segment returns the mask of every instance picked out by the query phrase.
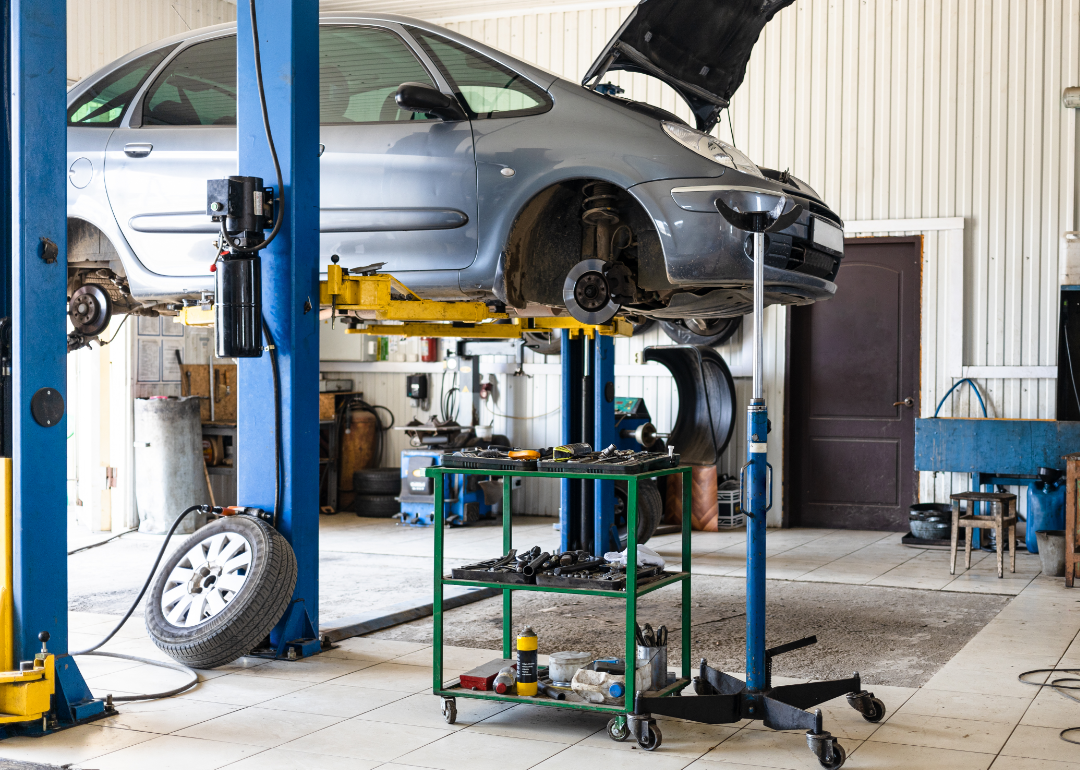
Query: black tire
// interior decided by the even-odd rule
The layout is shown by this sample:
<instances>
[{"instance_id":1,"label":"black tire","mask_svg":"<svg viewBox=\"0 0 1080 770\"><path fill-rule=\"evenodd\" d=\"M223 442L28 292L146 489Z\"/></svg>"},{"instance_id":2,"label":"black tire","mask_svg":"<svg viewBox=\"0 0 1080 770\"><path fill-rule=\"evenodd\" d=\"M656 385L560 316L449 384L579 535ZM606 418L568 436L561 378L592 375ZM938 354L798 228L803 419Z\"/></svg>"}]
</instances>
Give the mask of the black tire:
<instances>
[{"instance_id":1,"label":"black tire","mask_svg":"<svg viewBox=\"0 0 1080 770\"><path fill-rule=\"evenodd\" d=\"M826 770L838 770L846 763L846 752L839 743L834 743L833 748L833 762L826 762L819 759L819 764Z\"/></svg>"},{"instance_id":2,"label":"black tire","mask_svg":"<svg viewBox=\"0 0 1080 770\"><path fill-rule=\"evenodd\" d=\"M400 493L402 480L400 468L377 468L373 469L363 469L353 473L353 491L358 495L396 495Z\"/></svg>"},{"instance_id":3,"label":"black tire","mask_svg":"<svg viewBox=\"0 0 1080 770\"><path fill-rule=\"evenodd\" d=\"M618 724L617 718L613 717L608 722L606 727L608 736L614 741L619 742L625 742L630 736L630 730L628 724L624 718L621 730Z\"/></svg>"},{"instance_id":4,"label":"black tire","mask_svg":"<svg viewBox=\"0 0 1080 770\"><path fill-rule=\"evenodd\" d=\"M155 644L176 661L193 668L208 669L227 664L248 653L267 637L289 606L297 579L297 562L290 544L268 524L251 516L239 515L218 519L199 530L186 540L165 563L147 598L144 613L147 629ZM216 613L192 626L178 625L167 619L162 604L163 593L180 585L172 580L174 571L197 546L223 534L242 537L251 558L242 573L243 583Z\"/></svg>"},{"instance_id":5,"label":"black tire","mask_svg":"<svg viewBox=\"0 0 1080 770\"><path fill-rule=\"evenodd\" d=\"M445 722L451 725L455 724L457 717L457 711L456 702L453 700L444 700L442 710L442 714Z\"/></svg>"},{"instance_id":6,"label":"black tire","mask_svg":"<svg viewBox=\"0 0 1080 770\"><path fill-rule=\"evenodd\" d=\"M661 328L670 339L679 344L692 345L715 346L723 343L730 339L741 325L742 317L738 316L732 318L710 319L706 321L707 330L701 331L681 320L676 321L660 320Z\"/></svg>"},{"instance_id":7,"label":"black tire","mask_svg":"<svg viewBox=\"0 0 1080 770\"><path fill-rule=\"evenodd\" d=\"M638 743L639 747L647 751L653 751L662 745L662 733L658 725L646 725L645 729L646 731L644 737L638 737Z\"/></svg>"},{"instance_id":8,"label":"black tire","mask_svg":"<svg viewBox=\"0 0 1080 770\"><path fill-rule=\"evenodd\" d=\"M393 495L365 495L357 494L354 499L353 509L357 516L372 518L390 518L400 512L400 504Z\"/></svg>"},{"instance_id":9,"label":"black tire","mask_svg":"<svg viewBox=\"0 0 1080 770\"><path fill-rule=\"evenodd\" d=\"M647 318L640 323L635 325L632 332L632 336L635 337L641 336L649 331L654 327L656 323L655 319Z\"/></svg>"},{"instance_id":10,"label":"black tire","mask_svg":"<svg viewBox=\"0 0 1080 770\"><path fill-rule=\"evenodd\" d=\"M655 532L663 516L663 500L655 480L649 479L638 482L638 524L637 533L639 545L647 542ZM615 488L616 500L615 523L621 537L624 541L623 545L625 549L625 539L627 531L626 507L627 495L627 487L626 482L615 482Z\"/></svg>"}]
</instances>

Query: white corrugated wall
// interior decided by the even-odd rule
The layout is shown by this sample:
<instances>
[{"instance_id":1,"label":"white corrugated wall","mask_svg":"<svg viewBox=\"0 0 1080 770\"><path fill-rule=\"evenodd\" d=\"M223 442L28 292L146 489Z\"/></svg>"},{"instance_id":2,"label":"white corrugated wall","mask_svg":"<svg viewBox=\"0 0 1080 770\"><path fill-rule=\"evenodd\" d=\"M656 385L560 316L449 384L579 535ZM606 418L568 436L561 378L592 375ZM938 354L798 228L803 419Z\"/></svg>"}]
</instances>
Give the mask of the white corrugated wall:
<instances>
[{"instance_id":1,"label":"white corrugated wall","mask_svg":"<svg viewBox=\"0 0 1080 770\"><path fill-rule=\"evenodd\" d=\"M225 0L69 0L67 7L68 31L68 51L67 78L69 83L73 83L128 52L147 44L185 31L236 20L236 4Z\"/></svg>"}]
</instances>

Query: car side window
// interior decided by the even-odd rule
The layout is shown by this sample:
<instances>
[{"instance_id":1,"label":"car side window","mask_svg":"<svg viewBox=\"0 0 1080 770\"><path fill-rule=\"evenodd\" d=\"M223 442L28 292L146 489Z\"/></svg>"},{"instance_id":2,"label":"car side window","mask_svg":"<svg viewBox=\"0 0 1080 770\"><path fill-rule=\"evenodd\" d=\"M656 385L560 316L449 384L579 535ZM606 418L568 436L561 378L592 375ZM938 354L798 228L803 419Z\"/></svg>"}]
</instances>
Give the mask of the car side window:
<instances>
[{"instance_id":1,"label":"car side window","mask_svg":"<svg viewBox=\"0 0 1080 770\"><path fill-rule=\"evenodd\" d=\"M143 81L176 46L165 47L144 55L111 72L89 87L68 109L68 126L116 127L120 124L124 111L134 97Z\"/></svg>"},{"instance_id":2,"label":"car side window","mask_svg":"<svg viewBox=\"0 0 1080 770\"><path fill-rule=\"evenodd\" d=\"M228 36L194 45L180 52L157 78L143 100L143 126L188 126L197 125L235 126L237 113L237 65L235 36Z\"/></svg>"},{"instance_id":3,"label":"car side window","mask_svg":"<svg viewBox=\"0 0 1080 770\"><path fill-rule=\"evenodd\" d=\"M550 109L551 101L546 92L516 72L452 40L413 28L409 31L416 37L430 57L434 60L459 97L466 105L472 119L513 117L543 113Z\"/></svg>"},{"instance_id":4,"label":"car side window","mask_svg":"<svg viewBox=\"0 0 1080 770\"><path fill-rule=\"evenodd\" d=\"M395 100L397 88L405 82L419 82L434 85L428 72L400 37L389 30L367 27L325 26L320 30L320 121L322 125L421 120L427 120L425 115L399 109Z\"/></svg>"}]
</instances>

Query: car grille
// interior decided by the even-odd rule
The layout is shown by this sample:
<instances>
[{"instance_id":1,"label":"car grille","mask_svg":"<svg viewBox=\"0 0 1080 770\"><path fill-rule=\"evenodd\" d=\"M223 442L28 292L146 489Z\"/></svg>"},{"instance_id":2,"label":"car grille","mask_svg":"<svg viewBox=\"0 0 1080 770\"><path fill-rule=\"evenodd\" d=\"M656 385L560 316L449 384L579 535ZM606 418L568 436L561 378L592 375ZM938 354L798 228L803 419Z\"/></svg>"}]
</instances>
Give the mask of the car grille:
<instances>
[{"instance_id":1,"label":"car grille","mask_svg":"<svg viewBox=\"0 0 1080 770\"><path fill-rule=\"evenodd\" d=\"M791 235L777 234L766 234L766 266L789 270L829 280L833 279L838 271L839 259L821 251L807 247L806 242L801 239L796 243ZM749 259L753 259L753 236L748 236L744 243L744 251Z\"/></svg>"}]
</instances>

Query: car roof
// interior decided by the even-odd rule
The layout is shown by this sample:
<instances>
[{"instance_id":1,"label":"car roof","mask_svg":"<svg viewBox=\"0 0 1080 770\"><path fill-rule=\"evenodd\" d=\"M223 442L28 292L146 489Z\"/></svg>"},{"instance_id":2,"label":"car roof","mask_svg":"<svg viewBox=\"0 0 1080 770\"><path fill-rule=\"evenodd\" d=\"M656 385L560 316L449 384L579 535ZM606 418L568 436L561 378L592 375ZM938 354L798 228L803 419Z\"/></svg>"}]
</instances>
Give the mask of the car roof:
<instances>
[{"instance_id":1,"label":"car roof","mask_svg":"<svg viewBox=\"0 0 1080 770\"><path fill-rule=\"evenodd\" d=\"M326 12L320 14L319 23L355 24L378 23L413 27L443 36L474 50L513 69L544 88L549 87L559 76L441 26L424 20L395 14ZM109 72L147 53L172 45L182 44L189 41L211 38L237 30L236 21L222 24L200 28L158 40L133 51L107 64L74 84L68 91L69 100L75 98L90 84Z\"/></svg>"}]
</instances>

